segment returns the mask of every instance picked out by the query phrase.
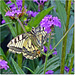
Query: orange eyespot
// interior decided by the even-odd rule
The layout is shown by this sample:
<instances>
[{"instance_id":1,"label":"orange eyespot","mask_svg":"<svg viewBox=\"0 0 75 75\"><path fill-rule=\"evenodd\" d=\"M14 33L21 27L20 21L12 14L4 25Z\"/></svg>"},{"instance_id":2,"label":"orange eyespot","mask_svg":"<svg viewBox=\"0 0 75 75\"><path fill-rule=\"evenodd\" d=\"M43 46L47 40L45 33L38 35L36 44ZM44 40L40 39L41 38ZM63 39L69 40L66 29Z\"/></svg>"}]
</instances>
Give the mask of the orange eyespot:
<instances>
[{"instance_id":1,"label":"orange eyespot","mask_svg":"<svg viewBox=\"0 0 75 75\"><path fill-rule=\"evenodd\" d=\"M40 51L37 51L37 54L40 54Z\"/></svg>"}]
</instances>

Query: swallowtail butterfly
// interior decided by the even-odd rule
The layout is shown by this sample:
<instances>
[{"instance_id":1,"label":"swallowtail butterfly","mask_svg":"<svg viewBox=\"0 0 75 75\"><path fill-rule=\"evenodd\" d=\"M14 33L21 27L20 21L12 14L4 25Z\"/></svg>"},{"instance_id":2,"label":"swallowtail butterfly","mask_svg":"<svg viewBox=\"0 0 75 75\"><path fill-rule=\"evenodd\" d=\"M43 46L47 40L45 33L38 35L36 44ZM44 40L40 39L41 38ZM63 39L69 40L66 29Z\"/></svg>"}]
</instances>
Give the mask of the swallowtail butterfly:
<instances>
[{"instance_id":1,"label":"swallowtail butterfly","mask_svg":"<svg viewBox=\"0 0 75 75\"><path fill-rule=\"evenodd\" d=\"M28 34L31 39L29 39L27 35L24 33L20 35L19 35L10 41L7 46L9 48L9 52L10 51L14 53L20 53L18 54L22 53L24 57L28 58L26 59L31 59L31 60L36 58L40 56L41 52L40 51L33 43L34 40L34 42L37 46L41 48L42 52L44 49L43 48L43 44L45 44L47 37L47 33L43 30L45 29L42 29L39 27L36 28L31 28L33 29L29 32L28 33ZM32 38L33 41L31 41Z\"/></svg>"}]
</instances>

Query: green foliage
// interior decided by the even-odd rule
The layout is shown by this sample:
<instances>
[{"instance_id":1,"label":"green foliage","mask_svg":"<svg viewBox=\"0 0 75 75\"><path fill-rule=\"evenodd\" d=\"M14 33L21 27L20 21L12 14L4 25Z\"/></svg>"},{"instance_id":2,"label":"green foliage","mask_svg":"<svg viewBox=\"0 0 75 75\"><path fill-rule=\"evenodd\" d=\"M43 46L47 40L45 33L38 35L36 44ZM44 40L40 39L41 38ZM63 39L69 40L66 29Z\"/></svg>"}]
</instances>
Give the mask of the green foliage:
<instances>
[{"instance_id":1,"label":"green foliage","mask_svg":"<svg viewBox=\"0 0 75 75\"><path fill-rule=\"evenodd\" d=\"M1 39L0 42L0 43L3 42L3 41L8 35L10 33L8 27L6 25L5 27L1 27L1 33L0 31L1 36L0 39ZM1 38L1 37L2 37L3 38Z\"/></svg>"},{"instance_id":2,"label":"green foliage","mask_svg":"<svg viewBox=\"0 0 75 75\"><path fill-rule=\"evenodd\" d=\"M5 9L9 7L5 4L5 2L1 0L1 5L4 5L0 7L1 9L1 13L3 17L3 18L7 24L8 22L12 22L12 24L9 23L8 26L9 27L11 32L14 37L16 36L16 32L13 26L12 26L13 22L7 15L5 18L5 13L7 12L3 11L8 9Z\"/></svg>"},{"instance_id":3,"label":"green foliage","mask_svg":"<svg viewBox=\"0 0 75 75\"><path fill-rule=\"evenodd\" d=\"M56 9L57 15L59 18L61 22L61 28L55 27L55 31L56 35L55 33L55 39L56 43L61 39L63 35L63 31L65 30L66 16L66 12L64 7L62 3L60 1L58 2L57 0L55 1L56 5ZM61 59L62 47L62 42L56 47L58 55L60 59L60 63L61 63ZM63 10L63 11L62 12L62 10Z\"/></svg>"},{"instance_id":4,"label":"green foliage","mask_svg":"<svg viewBox=\"0 0 75 75\"><path fill-rule=\"evenodd\" d=\"M71 71L74 63L74 55L73 51L74 47L72 45L74 40L73 39L73 35L74 27L73 29L74 24L73 26L74 18L74 5L73 7L74 3L71 7L70 14L69 14L70 16L70 22L69 19L67 20L68 15L66 15L66 13L68 14L69 12L68 7L68 5L66 9L67 9L68 12L65 11L65 6L66 8L65 2L65 0L64 1L62 0L56 1L58 0L53 1L53 0L50 1L48 0L48 2L45 2L44 7L44 9L40 12L39 13L35 18L31 17L30 21L29 21L27 26L23 25L25 29L26 29L27 32L31 31L32 27L37 27L40 23L40 22L45 16L49 14L49 15L58 16L59 20L60 18L61 24L61 28L55 27L53 33L55 33L55 35L53 35L54 39L50 39L52 40L50 42L45 44L48 48L49 50L49 45L51 44L53 48L52 50L48 52L48 55L42 56L42 59L41 57L33 60L26 59L21 55L23 54L17 54L19 55L11 53L8 50L7 53L4 53L2 48L0 46L0 58L7 61L8 63L9 68L6 70L1 70L0 73L7 72L12 72L14 74L26 74L24 73L29 74L27 73L34 74L43 74L49 70L53 70L55 75L56 74L60 73L60 66L62 70L63 69L64 72L64 67L61 67L62 64L62 66L66 65L71 67L70 68L69 74L74 73L72 72ZM1 30L0 35L1 33L0 37L1 35L0 40L1 38L0 44L5 40L6 40L5 38L10 34L8 33L13 33L11 34L13 37L17 37L16 36L21 34L24 33L24 32L20 24L21 23L16 20L17 19L13 20L7 16L5 16L5 10L8 11L7 9L9 9L9 5L5 5L7 4L2 0L0 2L0 9L1 7L0 11L2 15L2 16L6 23L1 25L0 26ZM27 10L38 11L38 4L37 6L36 2L25 0L23 0L22 6L24 7L24 5L27 6ZM62 46L63 48L64 44L62 44L62 42L67 35L66 41L67 41L65 48L66 46L66 50L62 56ZM23 16L18 19L22 22L22 25L24 21L24 18L28 18L27 15L24 14ZM53 52L56 47L57 55L52 55ZM14 3L17 7L16 1L17 0L10 0ZM66 57L66 62L65 59L64 60L64 62L60 62L62 61L60 60ZM47 61L44 61L46 57L48 57ZM53 56L49 58L50 55L51 55ZM68 28L66 26L68 23ZM13 25L14 23L14 27ZM67 30L65 29L67 28Z\"/></svg>"},{"instance_id":5,"label":"green foliage","mask_svg":"<svg viewBox=\"0 0 75 75\"><path fill-rule=\"evenodd\" d=\"M38 13L40 14L36 15L36 17L32 18L31 19L28 24L29 25L25 26L26 30L29 31L30 31L32 27L37 27L40 22L44 17L45 16L54 8L52 7L50 7L46 9Z\"/></svg>"},{"instance_id":6,"label":"green foliage","mask_svg":"<svg viewBox=\"0 0 75 75\"><path fill-rule=\"evenodd\" d=\"M67 41L66 54L67 56L68 52L70 52L70 51L72 44L73 36L73 32L74 28L72 28L68 34ZM70 18L69 25L69 29L71 26L74 22L74 17L72 15Z\"/></svg>"},{"instance_id":7,"label":"green foliage","mask_svg":"<svg viewBox=\"0 0 75 75\"><path fill-rule=\"evenodd\" d=\"M11 58L12 59L12 63L14 66L14 68L17 74L25 74L23 71L14 60L15 59Z\"/></svg>"},{"instance_id":8,"label":"green foliage","mask_svg":"<svg viewBox=\"0 0 75 75\"><path fill-rule=\"evenodd\" d=\"M55 56L56 57L53 57L47 61L47 65L46 70L55 70L58 66L59 68L59 57ZM44 64L40 66L38 65L34 72L36 74L41 74L42 73L43 75L44 71Z\"/></svg>"}]
</instances>

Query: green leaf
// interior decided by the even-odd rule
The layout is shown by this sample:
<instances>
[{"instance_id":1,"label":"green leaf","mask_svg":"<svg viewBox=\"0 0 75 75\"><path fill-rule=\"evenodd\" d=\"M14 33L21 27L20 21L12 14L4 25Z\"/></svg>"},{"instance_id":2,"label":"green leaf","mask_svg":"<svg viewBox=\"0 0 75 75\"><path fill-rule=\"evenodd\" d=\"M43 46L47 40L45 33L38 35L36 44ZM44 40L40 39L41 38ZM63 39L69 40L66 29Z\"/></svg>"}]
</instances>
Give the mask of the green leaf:
<instances>
[{"instance_id":1,"label":"green leaf","mask_svg":"<svg viewBox=\"0 0 75 75\"><path fill-rule=\"evenodd\" d=\"M8 25L8 24L12 24L12 22L10 22L0 25L0 27L2 27Z\"/></svg>"},{"instance_id":2,"label":"green leaf","mask_svg":"<svg viewBox=\"0 0 75 75\"><path fill-rule=\"evenodd\" d=\"M3 51L1 47L0 48L0 56L5 56Z\"/></svg>"},{"instance_id":3,"label":"green leaf","mask_svg":"<svg viewBox=\"0 0 75 75\"><path fill-rule=\"evenodd\" d=\"M19 67L22 68L22 54L17 54L17 58Z\"/></svg>"},{"instance_id":4,"label":"green leaf","mask_svg":"<svg viewBox=\"0 0 75 75\"><path fill-rule=\"evenodd\" d=\"M30 69L34 71L35 69L35 65L34 60L29 60L28 58L28 62Z\"/></svg>"},{"instance_id":5,"label":"green leaf","mask_svg":"<svg viewBox=\"0 0 75 75\"><path fill-rule=\"evenodd\" d=\"M51 63L53 64L48 66L50 67L46 68L46 71L50 70L54 70L58 68L59 67L59 63L58 65L59 61L54 62L56 63ZM42 74L44 73L43 71Z\"/></svg>"},{"instance_id":6,"label":"green leaf","mask_svg":"<svg viewBox=\"0 0 75 75\"><path fill-rule=\"evenodd\" d=\"M28 64L28 59L26 59L24 58L22 65L22 66L26 66L27 68ZM26 68L22 67L23 70L27 75L28 71Z\"/></svg>"},{"instance_id":7,"label":"green leaf","mask_svg":"<svg viewBox=\"0 0 75 75\"><path fill-rule=\"evenodd\" d=\"M12 63L14 67L17 74L26 74L24 72L18 65L13 59L14 58L10 58L12 59Z\"/></svg>"},{"instance_id":8,"label":"green leaf","mask_svg":"<svg viewBox=\"0 0 75 75\"><path fill-rule=\"evenodd\" d=\"M15 0L9 0L13 3L15 3L17 1Z\"/></svg>"},{"instance_id":9,"label":"green leaf","mask_svg":"<svg viewBox=\"0 0 75 75\"><path fill-rule=\"evenodd\" d=\"M26 30L28 31L29 30L30 31L32 27L37 27L40 22L44 17L45 16L54 8L52 7L50 7L46 9L38 13L40 14L36 15L36 17L32 18L31 19L28 24L29 25L25 26ZM28 28L29 28L29 29L28 30Z\"/></svg>"},{"instance_id":10,"label":"green leaf","mask_svg":"<svg viewBox=\"0 0 75 75\"><path fill-rule=\"evenodd\" d=\"M66 12L64 7L63 4L60 1L59 2L57 0L55 0L55 3L56 3L56 9L58 10L56 12L57 12L57 15L61 22L61 28L58 27L55 27L55 40L57 44L61 38L63 37L63 31L65 31L65 23L66 23ZM61 61L61 53L62 53L62 42L56 47L57 53L58 54L60 60ZM63 10L63 11L62 11ZM61 62L60 63L61 63Z\"/></svg>"},{"instance_id":11,"label":"green leaf","mask_svg":"<svg viewBox=\"0 0 75 75\"><path fill-rule=\"evenodd\" d=\"M35 73L29 68L25 66L22 66L27 69L33 74Z\"/></svg>"},{"instance_id":12,"label":"green leaf","mask_svg":"<svg viewBox=\"0 0 75 75\"><path fill-rule=\"evenodd\" d=\"M8 35L10 33L8 27L6 25L5 27L1 27L1 32L0 33L1 35L0 40L1 38L0 43L3 42L3 41Z\"/></svg>"},{"instance_id":13,"label":"green leaf","mask_svg":"<svg viewBox=\"0 0 75 75\"><path fill-rule=\"evenodd\" d=\"M11 19L7 16L5 16L6 11L5 13L4 9L5 10L7 11L7 7L9 9L8 7L3 0L0 1L3 6L0 7L1 8L1 12L2 16L6 23L11 22L12 22L12 24L8 24L8 28L9 27L11 32L14 37L16 36L16 31L14 27L12 25L13 23Z\"/></svg>"},{"instance_id":14,"label":"green leaf","mask_svg":"<svg viewBox=\"0 0 75 75\"><path fill-rule=\"evenodd\" d=\"M25 0L23 0L22 3L22 8L23 8L25 4Z\"/></svg>"},{"instance_id":15,"label":"green leaf","mask_svg":"<svg viewBox=\"0 0 75 75\"><path fill-rule=\"evenodd\" d=\"M67 38L67 42L66 51L66 55L67 55L71 48L73 36L73 32L74 28L72 28L69 32ZM71 26L74 22L74 17L72 15L70 18L69 25L69 29Z\"/></svg>"},{"instance_id":16,"label":"green leaf","mask_svg":"<svg viewBox=\"0 0 75 75\"><path fill-rule=\"evenodd\" d=\"M47 61L47 65L46 70L55 70L58 66L59 68L59 57L55 56L56 57L53 57ZM39 74L44 72L44 64L40 66L37 66L37 67L34 72L36 73L34 74Z\"/></svg>"},{"instance_id":17,"label":"green leaf","mask_svg":"<svg viewBox=\"0 0 75 75\"><path fill-rule=\"evenodd\" d=\"M67 58L66 59L67 61L71 59L74 55L75 54L67 54Z\"/></svg>"}]
</instances>

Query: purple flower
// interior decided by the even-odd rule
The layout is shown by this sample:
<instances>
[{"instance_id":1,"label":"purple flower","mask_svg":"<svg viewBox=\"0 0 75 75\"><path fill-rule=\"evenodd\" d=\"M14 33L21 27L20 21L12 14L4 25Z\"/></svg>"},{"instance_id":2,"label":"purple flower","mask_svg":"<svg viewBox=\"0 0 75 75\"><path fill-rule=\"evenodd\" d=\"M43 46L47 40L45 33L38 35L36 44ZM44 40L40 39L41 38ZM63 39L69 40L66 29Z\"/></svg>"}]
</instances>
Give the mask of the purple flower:
<instances>
[{"instance_id":1,"label":"purple flower","mask_svg":"<svg viewBox=\"0 0 75 75\"><path fill-rule=\"evenodd\" d=\"M72 68L72 71L74 71L74 68Z\"/></svg>"},{"instance_id":2,"label":"purple flower","mask_svg":"<svg viewBox=\"0 0 75 75\"><path fill-rule=\"evenodd\" d=\"M49 70L44 74L53 74L54 72L55 71Z\"/></svg>"},{"instance_id":3,"label":"purple flower","mask_svg":"<svg viewBox=\"0 0 75 75\"><path fill-rule=\"evenodd\" d=\"M6 61L1 59L0 60L0 69L1 69L5 68L3 69L8 70L6 69L10 67L8 66Z\"/></svg>"},{"instance_id":4,"label":"purple flower","mask_svg":"<svg viewBox=\"0 0 75 75\"><path fill-rule=\"evenodd\" d=\"M60 27L61 29L61 24L60 19L57 18L59 17L53 17L53 22L54 20L53 24Z\"/></svg>"},{"instance_id":5,"label":"purple flower","mask_svg":"<svg viewBox=\"0 0 75 75\"><path fill-rule=\"evenodd\" d=\"M64 69L68 72L69 72L69 69L66 65Z\"/></svg>"},{"instance_id":6,"label":"purple flower","mask_svg":"<svg viewBox=\"0 0 75 75\"><path fill-rule=\"evenodd\" d=\"M2 22L2 24L5 23L5 20L2 20L1 24Z\"/></svg>"},{"instance_id":7,"label":"purple flower","mask_svg":"<svg viewBox=\"0 0 75 75\"><path fill-rule=\"evenodd\" d=\"M28 17L34 17L39 13L37 12L29 11L25 12L28 14Z\"/></svg>"},{"instance_id":8,"label":"purple flower","mask_svg":"<svg viewBox=\"0 0 75 75\"><path fill-rule=\"evenodd\" d=\"M53 55L57 55L57 51L54 51Z\"/></svg>"},{"instance_id":9,"label":"purple flower","mask_svg":"<svg viewBox=\"0 0 75 75\"><path fill-rule=\"evenodd\" d=\"M44 27L46 32L49 33L51 32L52 28L54 28L54 26L58 26L61 27L61 23L59 18L58 20L58 17L52 17L52 15L46 15L42 20L40 23L41 28L43 28Z\"/></svg>"},{"instance_id":10,"label":"purple flower","mask_svg":"<svg viewBox=\"0 0 75 75\"><path fill-rule=\"evenodd\" d=\"M44 53L48 52L47 51L47 49L44 45Z\"/></svg>"},{"instance_id":11,"label":"purple flower","mask_svg":"<svg viewBox=\"0 0 75 75\"><path fill-rule=\"evenodd\" d=\"M47 48L44 46L43 45L44 49L44 53L48 52L47 51ZM57 55L57 52L55 47L53 55ZM53 49L51 45L50 46L50 50L52 50Z\"/></svg>"},{"instance_id":12,"label":"purple flower","mask_svg":"<svg viewBox=\"0 0 75 75\"><path fill-rule=\"evenodd\" d=\"M16 7L15 4L13 4L9 6L11 8Z\"/></svg>"},{"instance_id":13,"label":"purple flower","mask_svg":"<svg viewBox=\"0 0 75 75\"><path fill-rule=\"evenodd\" d=\"M51 45L50 46L51 51L53 49Z\"/></svg>"},{"instance_id":14,"label":"purple flower","mask_svg":"<svg viewBox=\"0 0 75 75\"><path fill-rule=\"evenodd\" d=\"M10 11L6 12L5 16L10 16L15 17L15 13L17 16L22 13L18 8L18 10Z\"/></svg>"},{"instance_id":15,"label":"purple flower","mask_svg":"<svg viewBox=\"0 0 75 75\"><path fill-rule=\"evenodd\" d=\"M71 2L71 5L73 5L73 2Z\"/></svg>"},{"instance_id":16,"label":"purple flower","mask_svg":"<svg viewBox=\"0 0 75 75\"><path fill-rule=\"evenodd\" d=\"M17 0L16 2L18 9L22 10L22 0Z\"/></svg>"},{"instance_id":17,"label":"purple flower","mask_svg":"<svg viewBox=\"0 0 75 75\"><path fill-rule=\"evenodd\" d=\"M64 69L68 72L69 72L69 69L66 65ZM72 71L74 71L74 68L72 68Z\"/></svg>"},{"instance_id":18,"label":"purple flower","mask_svg":"<svg viewBox=\"0 0 75 75\"><path fill-rule=\"evenodd\" d=\"M6 4L8 4L13 3L9 0Z\"/></svg>"},{"instance_id":19,"label":"purple flower","mask_svg":"<svg viewBox=\"0 0 75 75\"><path fill-rule=\"evenodd\" d=\"M10 7L10 10L6 12L5 16L10 16L10 17L13 17L14 19L15 15L17 15L17 17L19 17L22 16L23 14L26 13L26 7L24 6L25 9L24 9L24 11L22 11L22 0L16 0L16 5L15 4L12 4L9 6ZM7 4L13 3L9 0L9 2ZM17 6L16 6L17 5Z\"/></svg>"}]
</instances>

